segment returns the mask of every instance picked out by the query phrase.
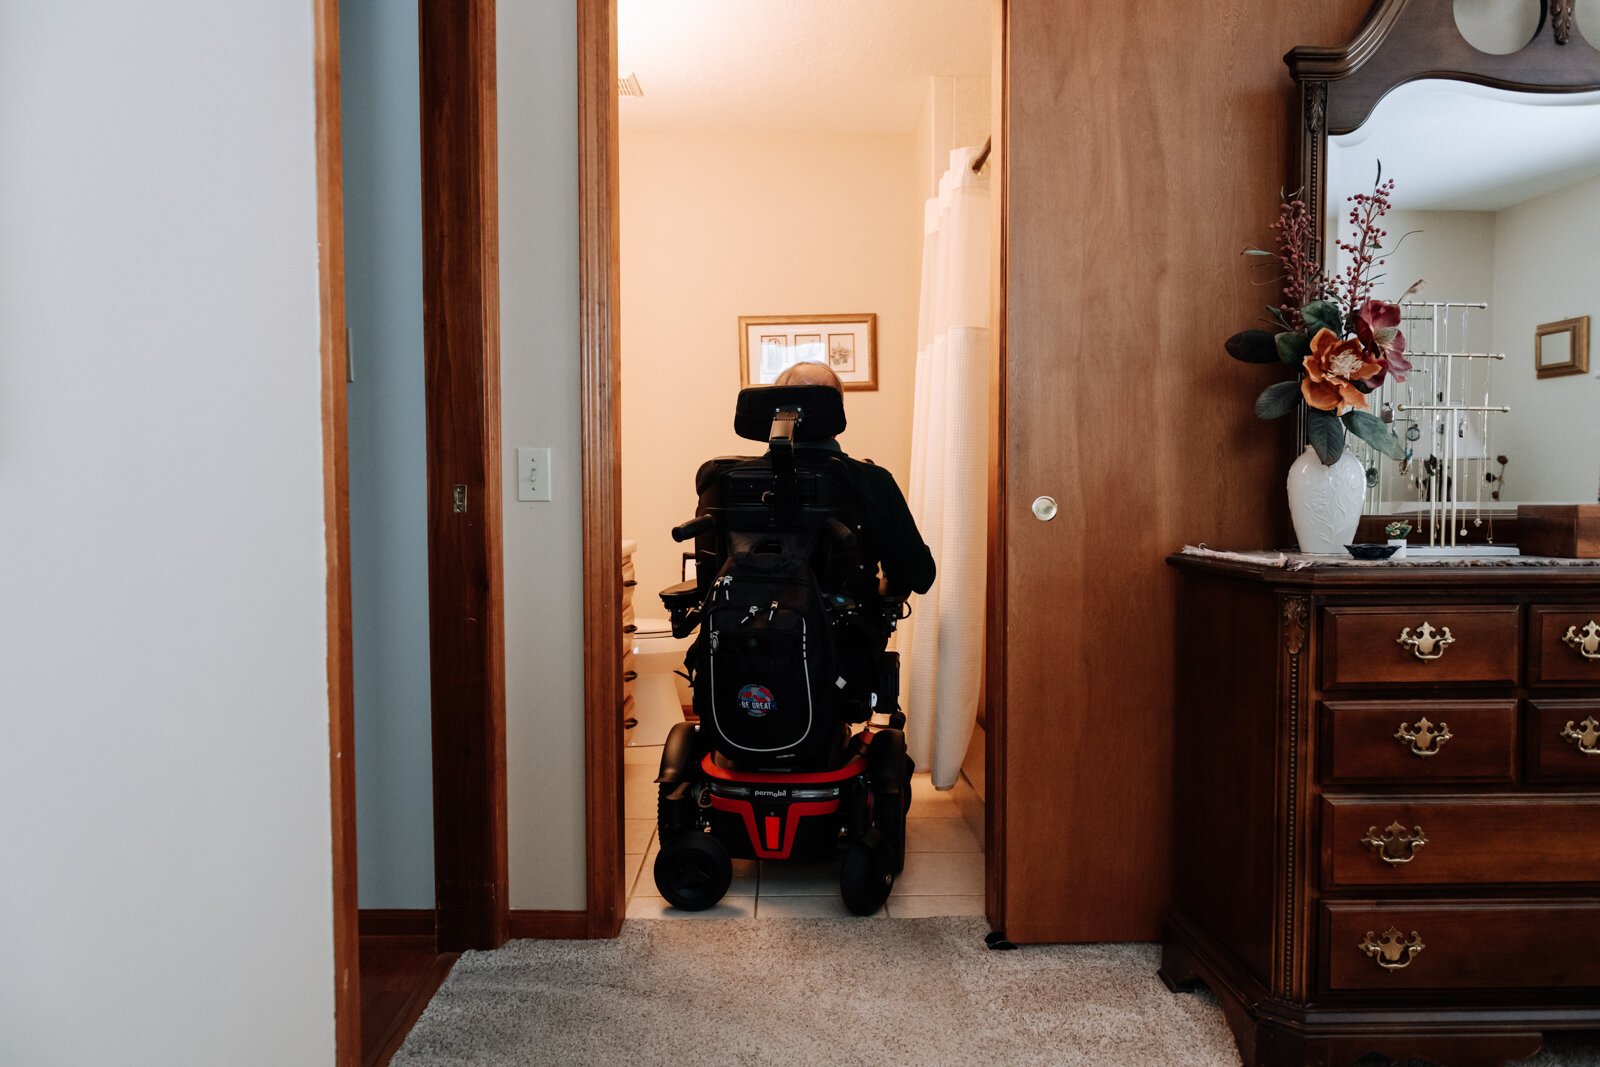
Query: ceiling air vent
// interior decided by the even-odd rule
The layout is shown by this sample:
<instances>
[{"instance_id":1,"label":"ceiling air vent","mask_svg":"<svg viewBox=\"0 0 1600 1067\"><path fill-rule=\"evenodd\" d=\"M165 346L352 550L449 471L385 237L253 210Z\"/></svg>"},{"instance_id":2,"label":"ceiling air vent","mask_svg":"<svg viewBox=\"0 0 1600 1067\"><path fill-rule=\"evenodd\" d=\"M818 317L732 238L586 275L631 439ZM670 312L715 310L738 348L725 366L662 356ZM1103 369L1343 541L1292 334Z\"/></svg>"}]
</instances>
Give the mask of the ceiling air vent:
<instances>
[{"instance_id":1,"label":"ceiling air vent","mask_svg":"<svg viewBox=\"0 0 1600 1067\"><path fill-rule=\"evenodd\" d=\"M644 95L636 75L631 73L624 77L618 77L618 92L620 97L640 97Z\"/></svg>"}]
</instances>

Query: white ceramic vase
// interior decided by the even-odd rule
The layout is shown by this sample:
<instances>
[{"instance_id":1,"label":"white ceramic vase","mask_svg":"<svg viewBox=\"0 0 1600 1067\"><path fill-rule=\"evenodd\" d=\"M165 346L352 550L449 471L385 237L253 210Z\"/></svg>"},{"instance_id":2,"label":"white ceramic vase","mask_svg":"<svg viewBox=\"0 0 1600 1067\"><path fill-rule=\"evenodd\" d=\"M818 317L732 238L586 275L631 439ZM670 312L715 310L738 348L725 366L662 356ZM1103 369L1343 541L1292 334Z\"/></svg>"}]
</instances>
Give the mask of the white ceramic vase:
<instances>
[{"instance_id":1,"label":"white ceramic vase","mask_svg":"<svg viewBox=\"0 0 1600 1067\"><path fill-rule=\"evenodd\" d=\"M1322 463L1309 444L1290 469L1287 481L1287 492L1293 524L1302 553L1343 554L1346 546L1353 541L1362 512L1366 484L1364 468L1348 449L1331 467Z\"/></svg>"}]
</instances>

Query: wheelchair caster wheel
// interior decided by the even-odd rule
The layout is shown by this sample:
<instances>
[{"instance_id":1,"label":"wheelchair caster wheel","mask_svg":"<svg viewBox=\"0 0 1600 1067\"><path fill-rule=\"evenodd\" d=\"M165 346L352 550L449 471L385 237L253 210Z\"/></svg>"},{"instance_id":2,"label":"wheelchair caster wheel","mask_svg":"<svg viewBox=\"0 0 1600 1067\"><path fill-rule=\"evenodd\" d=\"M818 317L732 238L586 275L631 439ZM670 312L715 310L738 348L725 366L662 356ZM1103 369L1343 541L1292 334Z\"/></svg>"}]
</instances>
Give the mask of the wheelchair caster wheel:
<instances>
[{"instance_id":1,"label":"wheelchair caster wheel","mask_svg":"<svg viewBox=\"0 0 1600 1067\"><path fill-rule=\"evenodd\" d=\"M663 898L675 908L690 911L704 910L713 906L724 896L732 881L731 858L721 842L706 834L694 831L663 842L653 868L654 881Z\"/></svg>"},{"instance_id":2,"label":"wheelchair caster wheel","mask_svg":"<svg viewBox=\"0 0 1600 1067\"><path fill-rule=\"evenodd\" d=\"M851 845L846 853L841 871L841 892L844 904L854 915L867 916L874 914L884 905L892 889L895 877L889 848L883 834L878 829L871 829Z\"/></svg>"}]
</instances>

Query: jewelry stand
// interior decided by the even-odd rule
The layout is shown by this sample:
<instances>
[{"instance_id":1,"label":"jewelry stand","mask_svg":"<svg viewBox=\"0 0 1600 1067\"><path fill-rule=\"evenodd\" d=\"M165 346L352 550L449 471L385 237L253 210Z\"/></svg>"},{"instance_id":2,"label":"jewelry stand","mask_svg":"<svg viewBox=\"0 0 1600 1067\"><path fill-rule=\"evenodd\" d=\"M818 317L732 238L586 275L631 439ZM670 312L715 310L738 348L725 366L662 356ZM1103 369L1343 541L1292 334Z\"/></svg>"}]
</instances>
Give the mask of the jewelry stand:
<instances>
[{"instance_id":1,"label":"jewelry stand","mask_svg":"<svg viewBox=\"0 0 1600 1067\"><path fill-rule=\"evenodd\" d=\"M1365 511L1383 512L1385 503L1412 497L1416 503L1416 528L1426 536L1428 548L1454 549L1471 537L1465 513L1470 500L1473 527L1483 527L1484 488L1499 484L1504 475L1490 472L1492 416L1509 412L1509 406L1492 403L1493 367L1506 358L1503 353L1464 351L1450 337L1464 338L1471 310L1486 310L1487 303L1406 301L1401 304L1403 332L1411 343L1426 339L1425 347L1405 353L1413 368L1402 383L1391 377L1367 396L1370 410L1395 429L1405 451L1404 459L1390 459L1351 435L1347 443L1366 464L1368 491ZM1493 545L1493 516L1491 511L1486 541Z\"/></svg>"}]
</instances>

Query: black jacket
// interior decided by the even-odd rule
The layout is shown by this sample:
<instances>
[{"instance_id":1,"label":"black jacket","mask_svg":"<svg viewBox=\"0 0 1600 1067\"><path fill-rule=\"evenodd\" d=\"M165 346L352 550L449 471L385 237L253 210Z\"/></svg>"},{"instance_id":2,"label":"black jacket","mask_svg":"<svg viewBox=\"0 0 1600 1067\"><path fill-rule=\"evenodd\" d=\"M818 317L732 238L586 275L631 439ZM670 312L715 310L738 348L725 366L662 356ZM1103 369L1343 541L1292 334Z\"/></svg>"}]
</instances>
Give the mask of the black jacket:
<instances>
[{"instance_id":1,"label":"black jacket","mask_svg":"<svg viewBox=\"0 0 1600 1067\"><path fill-rule=\"evenodd\" d=\"M893 476L888 470L846 455L841 450L836 453L843 462L843 472L860 504L861 535L865 557L880 566L884 580L894 591L926 594L936 578L936 564L917 527L908 505ZM834 451L838 446L834 441L800 445Z\"/></svg>"}]
</instances>

